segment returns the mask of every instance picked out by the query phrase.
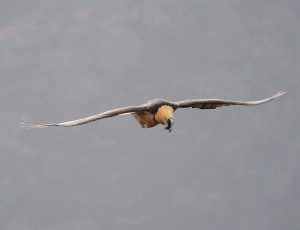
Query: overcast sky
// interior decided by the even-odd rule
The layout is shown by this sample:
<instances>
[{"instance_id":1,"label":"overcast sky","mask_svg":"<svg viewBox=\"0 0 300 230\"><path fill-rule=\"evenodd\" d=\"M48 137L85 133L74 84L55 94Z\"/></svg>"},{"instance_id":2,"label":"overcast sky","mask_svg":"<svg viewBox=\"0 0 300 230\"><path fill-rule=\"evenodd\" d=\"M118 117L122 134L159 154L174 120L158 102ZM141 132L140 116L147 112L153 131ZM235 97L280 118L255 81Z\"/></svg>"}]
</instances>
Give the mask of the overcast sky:
<instances>
[{"instance_id":1,"label":"overcast sky","mask_svg":"<svg viewBox=\"0 0 300 230\"><path fill-rule=\"evenodd\" d=\"M300 136L299 120L300 108L300 2L295 0L288 1L260 0L165 0L143 1L136 0L72 1L11 0L1 2L0 18L0 228L4 230L69 230L80 229L128 230L226 229L230 230L251 229L300 229ZM18 127L22 119L32 122L62 122L86 117L112 109L132 105L139 105L156 98L174 101L202 98L217 98L231 100L262 100L280 91L288 92L275 100L259 106L230 106L213 110L179 109L174 115L175 122L171 134L160 125L150 129L142 129L131 115L114 117L75 127L53 127L30 130Z\"/></svg>"}]
</instances>

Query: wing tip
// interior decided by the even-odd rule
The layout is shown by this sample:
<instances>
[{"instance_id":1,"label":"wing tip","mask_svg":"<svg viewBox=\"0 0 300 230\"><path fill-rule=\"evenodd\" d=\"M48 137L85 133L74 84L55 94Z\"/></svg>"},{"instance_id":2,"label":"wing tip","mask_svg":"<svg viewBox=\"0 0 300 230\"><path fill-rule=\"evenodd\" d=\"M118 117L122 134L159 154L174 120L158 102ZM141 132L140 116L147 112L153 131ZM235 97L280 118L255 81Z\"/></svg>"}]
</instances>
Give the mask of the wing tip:
<instances>
[{"instance_id":1,"label":"wing tip","mask_svg":"<svg viewBox=\"0 0 300 230\"><path fill-rule=\"evenodd\" d=\"M264 100L260 101L257 102L259 103L254 103L253 105L261 104L275 99L279 97L280 96L281 96L287 92L280 92L282 91L279 92L273 96Z\"/></svg>"},{"instance_id":2,"label":"wing tip","mask_svg":"<svg viewBox=\"0 0 300 230\"><path fill-rule=\"evenodd\" d=\"M27 124L23 123L20 123L20 127L23 128L29 129L36 128L42 128L47 127L52 125L44 124L29 124L25 123Z\"/></svg>"},{"instance_id":3,"label":"wing tip","mask_svg":"<svg viewBox=\"0 0 300 230\"><path fill-rule=\"evenodd\" d=\"M271 98L274 99L286 93L287 92L280 92L282 91L279 92L275 95Z\"/></svg>"},{"instance_id":4,"label":"wing tip","mask_svg":"<svg viewBox=\"0 0 300 230\"><path fill-rule=\"evenodd\" d=\"M34 128L42 128L50 126L56 126L56 124L50 123L19 123L21 128L31 129ZM20 119L23 120L25 119Z\"/></svg>"}]
</instances>

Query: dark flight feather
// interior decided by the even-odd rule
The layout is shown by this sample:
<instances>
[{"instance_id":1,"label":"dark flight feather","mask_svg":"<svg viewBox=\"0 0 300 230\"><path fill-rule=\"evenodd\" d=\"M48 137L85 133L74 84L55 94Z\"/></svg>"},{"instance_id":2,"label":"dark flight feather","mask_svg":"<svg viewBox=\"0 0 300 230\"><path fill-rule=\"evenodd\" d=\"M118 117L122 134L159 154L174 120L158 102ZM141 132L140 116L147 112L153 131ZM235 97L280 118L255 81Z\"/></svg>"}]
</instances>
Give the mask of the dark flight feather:
<instances>
[{"instance_id":1,"label":"dark flight feather","mask_svg":"<svg viewBox=\"0 0 300 230\"><path fill-rule=\"evenodd\" d=\"M280 92L278 93L272 97L263 100L257 101L244 101L246 102L240 101L236 101L217 99L200 99L181 101L177 102L178 108L190 108L188 107L203 109L214 109L218 107L225 106L236 105L240 105L249 106L262 104L272 100L284 94L285 92L282 93Z\"/></svg>"}]
</instances>

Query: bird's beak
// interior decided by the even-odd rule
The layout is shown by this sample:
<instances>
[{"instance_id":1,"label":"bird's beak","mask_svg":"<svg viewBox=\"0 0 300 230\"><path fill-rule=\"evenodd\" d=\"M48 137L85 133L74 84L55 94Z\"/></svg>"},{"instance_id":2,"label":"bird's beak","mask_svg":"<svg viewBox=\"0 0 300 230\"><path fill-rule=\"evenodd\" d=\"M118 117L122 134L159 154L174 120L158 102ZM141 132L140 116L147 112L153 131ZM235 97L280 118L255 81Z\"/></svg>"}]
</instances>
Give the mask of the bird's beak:
<instances>
[{"instance_id":1,"label":"bird's beak","mask_svg":"<svg viewBox=\"0 0 300 230\"><path fill-rule=\"evenodd\" d=\"M169 130L170 133L172 130L172 126L174 122L174 119L172 118L168 118L167 120L166 118L166 123L167 127L165 129Z\"/></svg>"}]
</instances>

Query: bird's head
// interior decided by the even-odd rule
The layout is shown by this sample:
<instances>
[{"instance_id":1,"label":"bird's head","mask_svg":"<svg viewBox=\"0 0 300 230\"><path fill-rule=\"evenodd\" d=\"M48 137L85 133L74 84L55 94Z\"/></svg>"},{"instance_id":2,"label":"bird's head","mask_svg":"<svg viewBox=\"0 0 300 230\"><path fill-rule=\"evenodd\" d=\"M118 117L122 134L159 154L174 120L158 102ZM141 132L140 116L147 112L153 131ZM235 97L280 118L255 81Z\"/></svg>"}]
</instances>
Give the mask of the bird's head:
<instances>
[{"instance_id":1,"label":"bird's head","mask_svg":"<svg viewBox=\"0 0 300 230\"><path fill-rule=\"evenodd\" d=\"M174 122L173 116L174 110L171 106L164 105L159 108L155 116L156 123L157 122L168 127L165 128L171 132L172 130L172 126Z\"/></svg>"},{"instance_id":2,"label":"bird's head","mask_svg":"<svg viewBox=\"0 0 300 230\"><path fill-rule=\"evenodd\" d=\"M167 125L167 127L165 129L169 130L170 133L172 130L172 126L174 122L174 121L173 117L169 117L171 118L165 118L165 125Z\"/></svg>"}]
</instances>

